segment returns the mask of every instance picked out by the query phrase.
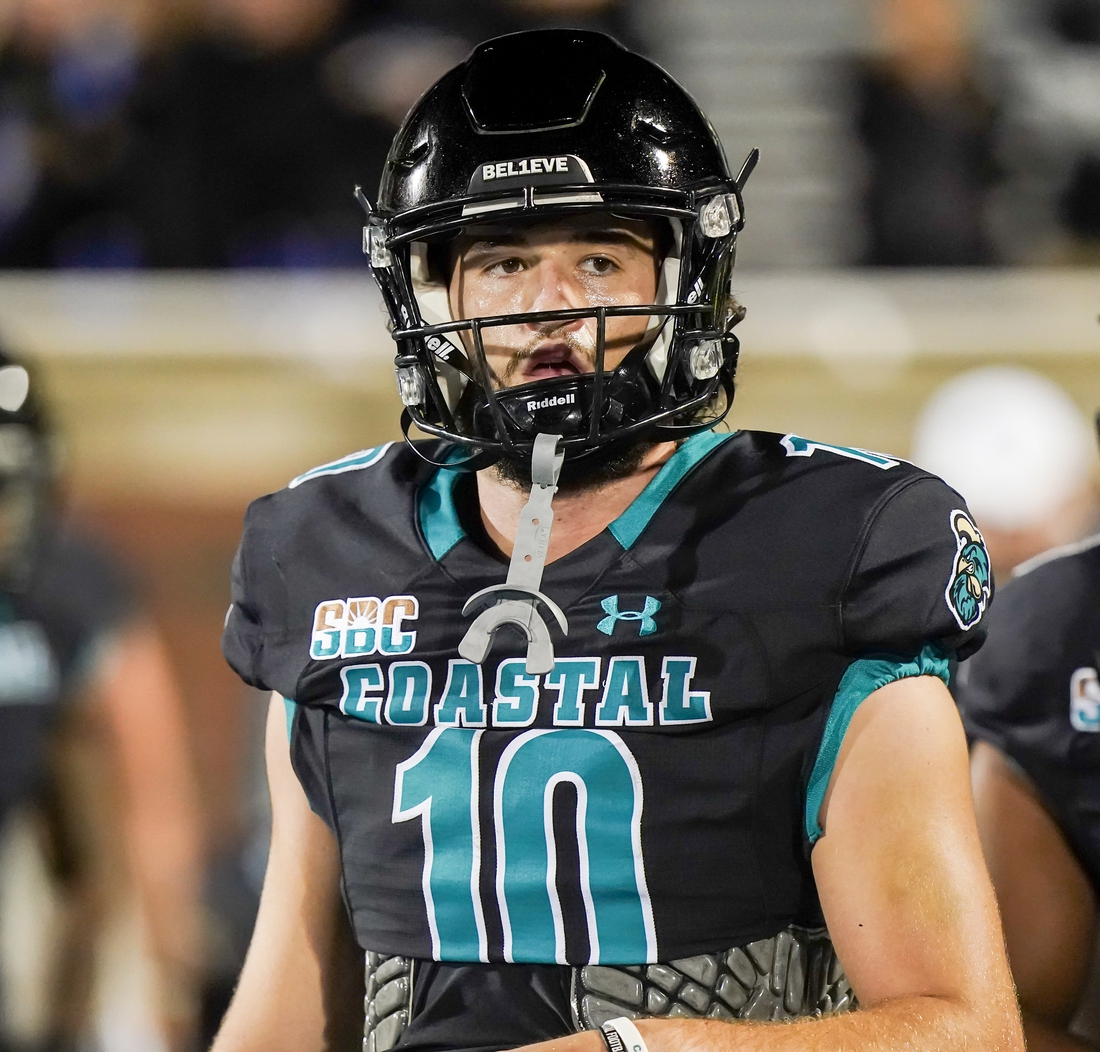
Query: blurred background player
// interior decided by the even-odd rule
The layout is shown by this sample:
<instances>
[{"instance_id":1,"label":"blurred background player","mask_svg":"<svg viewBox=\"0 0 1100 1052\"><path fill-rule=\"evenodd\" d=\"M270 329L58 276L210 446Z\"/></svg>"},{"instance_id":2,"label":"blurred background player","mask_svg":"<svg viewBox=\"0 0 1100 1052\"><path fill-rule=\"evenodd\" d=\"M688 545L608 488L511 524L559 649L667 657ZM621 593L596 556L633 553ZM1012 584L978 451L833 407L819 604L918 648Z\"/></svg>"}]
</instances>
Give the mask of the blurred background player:
<instances>
[{"instance_id":1,"label":"blurred background player","mask_svg":"<svg viewBox=\"0 0 1100 1052\"><path fill-rule=\"evenodd\" d=\"M956 0L878 0L870 5L880 51L872 60L860 63L856 84L856 125L866 151L868 166L864 206L868 237L865 262L875 265L971 266L993 262L993 249L985 225L985 209L997 168L994 157L994 109L975 54L969 11Z\"/></svg>"},{"instance_id":2,"label":"blurred background player","mask_svg":"<svg viewBox=\"0 0 1100 1052\"><path fill-rule=\"evenodd\" d=\"M1013 568L1043 551L1078 539L1097 526L1096 457L1093 435L1078 407L1056 383L1034 372L1014 366L990 366L962 373L941 387L925 405L913 431L912 461L941 477L966 498L986 541L996 579L1006 583Z\"/></svg>"},{"instance_id":3,"label":"blurred background player","mask_svg":"<svg viewBox=\"0 0 1100 1052\"><path fill-rule=\"evenodd\" d=\"M1100 736L1100 537L1095 536L1039 556L1019 568L1014 579L999 592L986 649L963 665L957 691L972 745L972 776L981 840L1000 905L1010 960L1023 1012L1028 1046L1034 1052L1061 1052L1100 1048L1100 992L1094 960L1100 868Z\"/></svg>"},{"instance_id":4,"label":"blurred background player","mask_svg":"<svg viewBox=\"0 0 1100 1052\"><path fill-rule=\"evenodd\" d=\"M985 648L961 666L955 690L972 743L972 779L983 847L997 892L1029 1047L1034 1052L1067 1052L1100 1047L1084 1041L1100 1039L1100 987L1088 981L1096 928L1097 890L1100 886L1100 822L1096 805L1100 771L1100 690L1096 670L1100 657L1100 538L1081 536L1096 527L1095 445L1079 409L1053 381L1024 369L998 366L962 373L935 393L917 421L912 458L945 478L965 495L985 536L999 585Z\"/></svg>"},{"instance_id":5,"label":"blurred background player","mask_svg":"<svg viewBox=\"0 0 1100 1052\"><path fill-rule=\"evenodd\" d=\"M15 1046L57 1049L85 1047L90 1037L96 944L117 889L109 888L111 846L102 842L103 834L124 844L124 857L142 909L148 952L157 972L159 1026L166 1049L191 1049L195 1039L199 950L199 837L195 796L179 697L161 644L119 568L84 539L58 524L51 444L31 374L23 365L0 351L0 820L22 806L38 805L47 837L46 853L61 887L63 920L56 948L37 947L52 959L41 1034L14 1035L8 1018L5 1039ZM120 836L104 826L103 800L116 790Z\"/></svg>"}]
</instances>

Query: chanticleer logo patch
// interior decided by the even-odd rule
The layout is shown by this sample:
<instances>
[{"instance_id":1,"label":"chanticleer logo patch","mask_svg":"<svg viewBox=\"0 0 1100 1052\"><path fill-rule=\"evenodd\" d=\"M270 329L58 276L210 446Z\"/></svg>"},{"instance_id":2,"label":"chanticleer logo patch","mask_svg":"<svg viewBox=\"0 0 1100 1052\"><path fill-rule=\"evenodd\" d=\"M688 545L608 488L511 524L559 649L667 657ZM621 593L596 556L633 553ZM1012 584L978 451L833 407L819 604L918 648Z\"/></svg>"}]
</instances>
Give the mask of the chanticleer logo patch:
<instances>
[{"instance_id":1,"label":"chanticleer logo patch","mask_svg":"<svg viewBox=\"0 0 1100 1052\"><path fill-rule=\"evenodd\" d=\"M988 604L991 593L991 575L988 555L980 532L967 512L957 508L950 513L950 525L956 539L957 547L952 573L945 591L945 598L947 605L958 624L964 630L972 627L980 620Z\"/></svg>"}]
</instances>

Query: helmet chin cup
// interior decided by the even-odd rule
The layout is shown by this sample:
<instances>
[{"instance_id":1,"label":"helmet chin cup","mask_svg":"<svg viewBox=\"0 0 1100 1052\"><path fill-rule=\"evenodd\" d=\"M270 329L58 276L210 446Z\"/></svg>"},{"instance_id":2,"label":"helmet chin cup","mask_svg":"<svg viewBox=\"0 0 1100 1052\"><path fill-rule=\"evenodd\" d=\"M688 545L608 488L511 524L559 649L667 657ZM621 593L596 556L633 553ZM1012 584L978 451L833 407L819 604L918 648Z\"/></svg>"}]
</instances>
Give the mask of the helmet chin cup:
<instances>
[{"instance_id":1,"label":"helmet chin cup","mask_svg":"<svg viewBox=\"0 0 1100 1052\"><path fill-rule=\"evenodd\" d=\"M644 420L655 411L660 389L646 367L644 351L637 349L614 371L601 377L594 373L577 374L542 380L495 392L494 397L508 434L499 436L487 394L482 393L474 408L474 428L479 437L503 439L522 445L532 442L539 432L562 435L567 458L584 450L580 444L590 437L598 437Z\"/></svg>"}]
</instances>

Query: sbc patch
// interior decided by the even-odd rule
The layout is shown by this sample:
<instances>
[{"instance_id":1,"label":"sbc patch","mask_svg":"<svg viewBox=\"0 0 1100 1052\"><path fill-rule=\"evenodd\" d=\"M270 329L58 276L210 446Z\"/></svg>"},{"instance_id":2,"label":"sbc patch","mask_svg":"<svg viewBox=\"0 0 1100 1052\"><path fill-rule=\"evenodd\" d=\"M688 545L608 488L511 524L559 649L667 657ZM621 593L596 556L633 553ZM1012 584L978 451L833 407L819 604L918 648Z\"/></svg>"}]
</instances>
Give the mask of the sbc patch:
<instances>
[{"instance_id":1,"label":"sbc patch","mask_svg":"<svg viewBox=\"0 0 1100 1052\"><path fill-rule=\"evenodd\" d=\"M948 607L960 627L965 630L971 628L979 621L987 607L991 593L991 575L988 555L980 532L967 512L957 508L950 513L950 525L956 539L957 548L952 571L945 593L945 599Z\"/></svg>"}]
</instances>

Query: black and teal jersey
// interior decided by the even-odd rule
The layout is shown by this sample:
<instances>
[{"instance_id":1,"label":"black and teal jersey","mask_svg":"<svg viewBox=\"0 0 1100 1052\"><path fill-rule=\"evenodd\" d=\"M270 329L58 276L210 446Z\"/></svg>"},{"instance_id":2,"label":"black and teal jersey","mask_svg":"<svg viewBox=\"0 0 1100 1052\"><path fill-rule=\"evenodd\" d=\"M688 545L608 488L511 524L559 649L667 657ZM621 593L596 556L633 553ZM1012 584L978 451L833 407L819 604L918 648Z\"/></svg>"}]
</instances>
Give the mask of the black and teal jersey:
<instances>
[{"instance_id":1,"label":"black and teal jersey","mask_svg":"<svg viewBox=\"0 0 1100 1052\"><path fill-rule=\"evenodd\" d=\"M1098 893L1100 889L1100 585L1100 536L1050 552L1024 564L1003 590L989 624L989 640L982 652L961 665L956 691L969 735L998 747L1032 783L1069 842Z\"/></svg>"},{"instance_id":2,"label":"black and teal jersey","mask_svg":"<svg viewBox=\"0 0 1100 1052\"><path fill-rule=\"evenodd\" d=\"M64 702L77 691L107 636L130 614L133 599L129 583L112 562L87 541L67 531L53 534L43 544L26 588L16 593L0 592L0 813L33 795L45 776L48 738Z\"/></svg>"},{"instance_id":3,"label":"black and teal jersey","mask_svg":"<svg viewBox=\"0 0 1100 1052\"><path fill-rule=\"evenodd\" d=\"M367 451L304 474L283 491L257 500L247 514L224 641L228 661L247 682L290 698L291 756L312 806L333 829L339 846L346 899L361 946L373 951L446 961L643 963L711 952L774 934L791 923L821 923L808 852L819 831L816 815L847 720L866 693L900 675L946 675L947 659L978 647L992 586L984 547L960 497L937 478L896 459L769 433L703 434L686 441L627 510L597 537L546 567L542 588L568 616L568 635L551 625L557 664L543 677L525 673L523 639L499 636L483 667L460 659L457 648L469 622L460 612L469 595L504 580L507 565L482 542L472 477L431 467L402 445ZM432 443L428 454L438 461L448 450Z\"/></svg>"}]
</instances>

